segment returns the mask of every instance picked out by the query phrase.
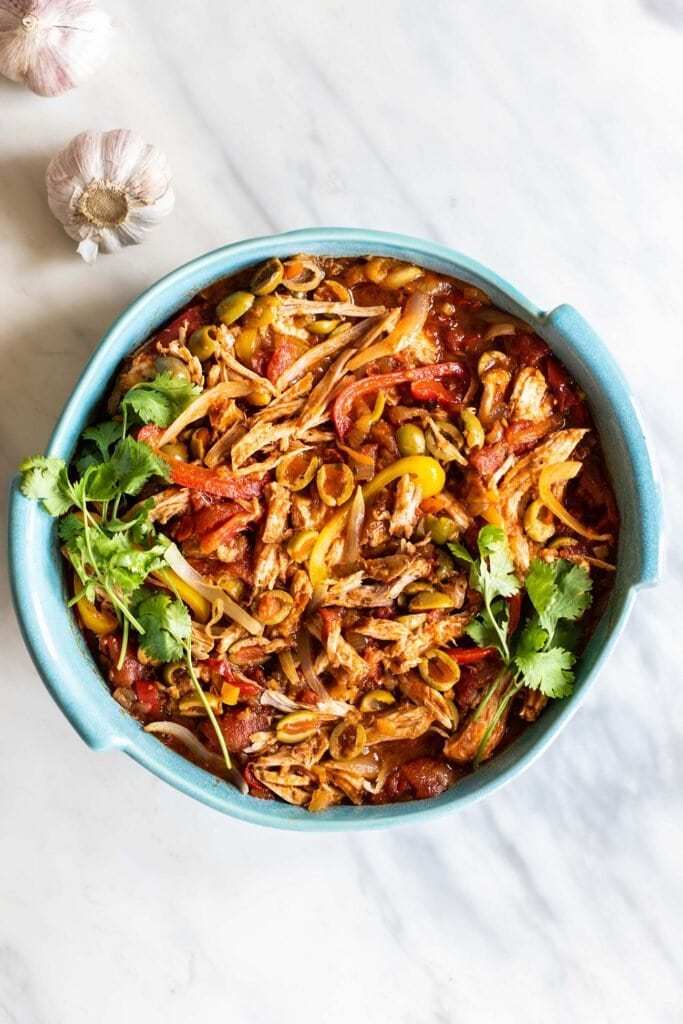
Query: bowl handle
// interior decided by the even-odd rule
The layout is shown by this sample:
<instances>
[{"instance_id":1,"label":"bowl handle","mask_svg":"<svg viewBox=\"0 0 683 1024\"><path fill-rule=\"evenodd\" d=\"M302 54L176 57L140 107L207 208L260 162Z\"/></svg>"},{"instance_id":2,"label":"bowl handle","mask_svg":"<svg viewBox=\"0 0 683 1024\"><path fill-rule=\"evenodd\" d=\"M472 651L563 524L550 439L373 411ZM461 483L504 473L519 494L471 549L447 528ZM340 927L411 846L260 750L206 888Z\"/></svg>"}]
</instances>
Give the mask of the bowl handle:
<instances>
[{"instance_id":1,"label":"bowl handle","mask_svg":"<svg viewBox=\"0 0 683 1024\"><path fill-rule=\"evenodd\" d=\"M658 469L652 453L648 448L643 420L624 375L603 342L579 312L570 305L564 304L542 315L543 333L551 343L556 339L567 352L564 360L572 372L572 350L577 353L583 364L589 364L592 378L600 391L614 396L610 413L616 421L624 457L630 463L631 472L625 499L626 513L637 517L638 529L634 531L639 549L628 554L634 565L633 585L639 588L653 586L659 581L662 570L662 503Z\"/></svg>"}]
</instances>

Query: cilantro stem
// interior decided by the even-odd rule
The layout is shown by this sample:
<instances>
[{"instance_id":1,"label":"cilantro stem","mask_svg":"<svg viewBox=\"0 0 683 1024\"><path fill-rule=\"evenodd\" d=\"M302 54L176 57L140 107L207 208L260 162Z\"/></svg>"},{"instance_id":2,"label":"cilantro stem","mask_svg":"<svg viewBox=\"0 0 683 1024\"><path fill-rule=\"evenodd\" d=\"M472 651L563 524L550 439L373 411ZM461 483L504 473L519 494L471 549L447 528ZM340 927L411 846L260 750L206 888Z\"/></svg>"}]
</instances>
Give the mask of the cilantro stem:
<instances>
[{"instance_id":1,"label":"cilantro stem","mask_svg":"<svg viewBox=\"0 0 683 1024\"><path fill-rule=\"evenodd\" d=\"M495 692L501 680L508 672L508 667L506 664L495 677L475 711L472 718L472 722L476 722L480 717L489 701Z\"/></svg>"},{"instance_id":2,"label":"cilantro stem","mask_svg":"<svg viewBox=\"0 0 683 1024\"><path fill-rule=\"evenodd\" d=\"M124 617L122 625L122 639L121 648L117 664L117 670L120 670L123 666L127 651L129 635L129 622L128 617Z\"/></svg>"},{"instance_id":3,"label":"cilantro stem","mask_svg":"<svg viewBox=\"0 0 683 1024\"><path fill-rule=\"evenodd\" d=\"M522 682L519 678L507 692L488 726L480 743L473 762L473 769L478 768L483 757L487 743L495 727L504 713L506 708L510 701L522 687Z\"/></svg>"},{"instance_id":4,"label":"cilantro stem","mask_svg":"<svg viewBox=\"0 0 683 1024\"><path fill-rule=\"evenodd\" d=\"M216 719L214 712L209 703L205 693L196 675L191 656L191 646L189 641L185 646L186 662L189 674L196 691L202 702L216 735L228 772L232 772L232 765L223 734Z\"/></svg>"},{"instance_id":5,"label":"cilantro stem","mask_svg":"<svg viewBox=\"0 0 683 1024\"><path fill-rule=\"evenodd\" d=\"M509 662L510 658L509 648L507 641L506 630L501 628L491 607L491 602L489 598L485 597L484 604L492 625L499 639L501 653L505 662Z\"/></svg>"}]
</instances>

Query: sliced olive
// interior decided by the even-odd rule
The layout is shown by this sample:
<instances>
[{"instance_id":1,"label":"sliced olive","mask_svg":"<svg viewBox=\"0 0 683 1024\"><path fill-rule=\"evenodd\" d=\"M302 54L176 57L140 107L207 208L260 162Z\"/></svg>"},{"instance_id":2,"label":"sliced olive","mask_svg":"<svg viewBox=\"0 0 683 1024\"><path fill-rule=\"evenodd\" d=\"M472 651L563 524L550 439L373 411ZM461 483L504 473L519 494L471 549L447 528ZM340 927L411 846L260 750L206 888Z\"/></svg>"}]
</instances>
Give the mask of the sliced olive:
<instances>
[{"instance_id":1,"label":"sliced olive","mask_svg":"<svg viewBox=\"0 0 683 1024\"><path fill-rule=\"evenodd\" d=\"M448 579L455 571L455 564L452 558L442 547L437 552L437 561L436 576L439 581Z\"/></svg>"},{"instance_id":2,"label":"sliced olive","mask_svg":"<svg viewBox=\"0 0 683 1024\"><path fill-rule=\"evenodd\" d=\"M402 456L420 455L424 454L426 447L426 441L424 432L418 425L411 423L405 423L397 429L395 437L399 451Z\"/></svg>"},{"instance_id":3,"label":"sliced olive","mask_svg":"<svg viewBox=\"0 0 683 1024\"><path fill-rule=\"evenodd\" d=\"M425 433L426 447L430 455L442 462L457 462L464 466L467 461L460 450L464 444L464 439L457 427L447 421L432 421L427 427Z\"/></svg>"},{"instance_id":4,"label":"sliced olive","mask_svg":"<svg viewBox=\"0 0 683 1024\"><path fill-rule=\"evenodd\" d=\"M226 591L231 598L236 601L240 601L244 596L246 587L243 581L236 577L227 579L221 583L221 588Z\"/></svg>"},{"instance_id":5,"label":"sliced olive","mask_svg":"<svg viewBox=\"0 0 683 1024\"><path fill-rule=\"evenodd\" d=\"M443 651L437 648L430 648L426 653L425 658L419 663L419 672L425 682L430 686L440 692L444 692L450 689L460 678L460 667L456 661Z\"/></svg>"},{"instance_id":6,"label":"sliced olive","mask_svg":"<svg viewBox=\"0 0 683 1024\"><path fill-rule=\"evenodd\" d=\"M277 258L273 257L261 265L254 274L251 281L251 289L254 294L258 296L262 296L268 294L276 289L283 279L283 266L281 261Z\"/></svg>"},{"instance_id":7,"label":"sliced olive","mask_svg":"<svg viewBox=\"0 0 683 1024\"><path fill-rule=\"evenodd\" d=\"M277 590L268 591L261 595L256 606L256 618L264 625L275 625L284 621L292 610L294 602L290 594L285 591Z\"/></svg>"},{"instance_id":8,"label":"sliced olive","mask_svg":"<svg viewBox=\"0 0 683 1024\"><path fill-rule=\"evenodd\" d=\"M310 484L317 472L320 462L316 456L312 456L306 451L289 453L280 460L276 468L276 481L292 491L300 491Z\"/></svg>"},{"instance_id":9,"label":"sliced olive","mask_svg":"<svg viewBox=\"0 0 683 1024\"><path fill-rule=\"evenodd\" d=\"M554 534L556 529L553 515L539 498L529 504L525 511L523 521L526 534L533 540L540 543L546 543Z\"/></svg>"},{"instance_id":10,"label":"sliced olive","mask_svg":"<svg viewBox=\"0 0 683 1024\"><path fill-rule=\"evenodd\" d=\"M383 710L387 706L394 704L396 701L395 697L388 691L384 689L376 689L365 694L362 699L360 705L360 710L365 713Z\"/></svg>"},{"instance_id":11,"label":"sliced olive","mask_svg":"<svg viewBox=\"0 0 683 1024\"><path fill-rule=\"evenodd\" d=\"M177 686L182 679L187 676L187 665L183 662L174 662L164 665L162 672L164 682L169 686Z\"/></svg>"},{"instance_id":12,"label":"sliced olive","mask_svg":"<svg viewBox=\"0 0 683 1024\"><path fill-rule=\"evenodd\" d=\"M179 358L174 356L160 356L155 359L155 368L158 373L168 372L174 376L181 377L190 380L190 374L187 364Z\"/></svg>"},{"instance_id":13,"label":"sliced olive","mask_svg":"<svg viewBox=\"0 0 683 1024\"><path fill-rule=\"evenodd\" d=\"M454 732L458 727L460 720L460 713L458 707L452 699L448 697L443 697L448 707L452 723L451 728Z\"/></svg>"},{"instance_id":14,"label":"sliced olive","mask_svg":"<svg viewBox=\"0 0 683 1024\"><path fill-rule=\"evenodd\" d=\"M206 708L204 703L197 693L193 693L182 697L179 702L179 709L182 714L191 715L201 715L206 714ZM205 693L204 695L210 708L215 711L221 709L221 699L216 694L210 693Z\"/></svg>"},{"instance_id":15,"label":"sliced olive","mask_svg":"<svg viewBox=\"0 0 683 1024\"><path fill-rule=\"evenodd\" d=\"M409 603L409 611L414 612L419 612L446 609L450 609L454 607L452 600L444 593L436 591L422 591L414 596Z\"/></svg>"},{"instance_id":16,"label":"sliced olive","mask_svg":"<svg viewBox=\"0 0 683 1024\"><path fill-rule=\"evenodd\" d=\"M188 449L185 444L178 442L173 442L163 446L162 450L164 454L176 461L188 461Z\"/></svg>"},{"instance_id":17,"label":"sliced olive","mask_svg":"<svg viewBox=\"0 0 683 1024\"><path fill-rule=\"evenodd\" d=\"M320 467L316 476L316 483L319 495L324 504L333 507L345 504L351 496L354 486L354 478L350 467L344 463L329 463Z\"/></svg>"},{"instance_id":18,"label":"sliced olive","mask_svg":"<svg viewBox=\"0 0 683 1024\"><path fill-rule=\"evenodd\" d=\"M243 291L237 291L227 296L218 304L216 312L219 320L227 326L230 326L251 309L255 301L255 297L251 292Z\"/></svg>"},{"instance_id":19,"label":"sliced olive","mask_svg":"<svg viewBox=\"0 0 683 1024\"><path fill-rule=\"evenodd\" d=\"M311 529L304 529L294 534L287 544L287 552L292 559L298 562L303 562L308 558L318 536L317 532Z\"/></svg>"},{"instance_id":20,"label":"sliced olive","mask_svg":"<svg viewBox=\"0 0 683 1024\"><path fill-rule=\"evenodd\" d=\"M366 742L366 732L364 727L359 723L342 722L335 727L330 736L329 745L330 756L337 761L351 761L361 754Z\"/></svg>"},{"instance_id":21,"label":"sliced olive","mask_svg":"<svg viewBox=\"0 0 683 1024\"><path fill-rule=\"evenodd\" d=\"M431 514L427 514L420 519L419 525L421 533L430 537L433 542L438 545L442 545L453 539L457 535L458 531L456 524L450 519L446 517L437 517Z\"/></svg>"},{"instance_id":22,"label":"sliced olive","mask_svg":"<svg viewBox=\"0 0 683 1024\"><path fill-rule=\"evenodd\" d=\"M418 631L424 624L426 617L425 613L414 613L397 616L396 621L407 627L409 630Z\"/></svg>"},{"instance_id":23,"label":"sliced olive","mask_svg":"<svg viewBox=\"0 0 683 1024\"><path fill-rule=\"evenodd\" d=\"M271 324L275 318L280 302L277 296L271 295L267 295L259 297L255 300L247 318L250 326L265 327Z\"/></svg>"},{"instance_id":24,"label":"sliced olive","mask_svg":"<svg viewBox=\"0 0 683 1024\"><path fill-rule=\"evenodd\" d=\"M190 450L194 459L203 460L206 453L209 447L211 436L210 431L204 427L200 427L192 432L190 440Z\"/></svg>"},{"instance_id":25,"label":"sliced olive","mask_svg":"<svg viewBox=\"0 0 683 1024\"><path fill-rule=\"evenodd\" d=\"M188 346L193 355L203 362L212 357L216 352L218 345L218 333L215 325L207 325L198 329L191 335Z\"/></svg>"},{"instance_id":26,"label":"sliced olive","mask_svg":"<svg viewBox=\"0 0 683 1024\"><path fill-rule=\"evenodd\" d=\"M466 447L468 452L482 447L485 442L485 433L482 424L473 409L466 408L461 411L460 415L464 434Z\"/></svg>"},{"instance_id":27,"label":"sliced olive","mask_svg":"<svg viewBox=\"0 0 683 1024\"><path fill-rule=\"evenodd\" d=\"M324 283L323 288L331 292L335 300L340 302L347 303L352 302L352 297L350 291L341 282L334 280L326 279Z\"/></svg>"},{"instance_id":28,"label":"sliced olive","mask_svg":"<svg viewBox=\"0 0 683 1024\"><path fill-rule=\"evenodd\" d=\"M284 277L282 282L287 289L293 292L308 292L317 288L324 278L324 271L312 260L302 257L296 257L284 263Z\"/></svg>"},{"instance_id":29,"label":"sliced olive","mask_svg":"<svg viewBox=\"0 0 683 1024\"><path fill-rule=\"evenodd\" d=\"M318 728L319 716L313 711L299 710L285 715L276 725L276 734L279 741L284 743L295 744L310 738L316 734Z\"/></svg>"},{"instance_id":30,"label":"sliced olive","mask_svg":"<svg viewBox=\"0 0 683 1024\"><path fill-rule=\"evenodd\" d=\"M339 325L340 321L339 319L328 319L322 318L310 323L307 330L316 335L326 335L330 333Z\"/></svg>"}]
</instances>

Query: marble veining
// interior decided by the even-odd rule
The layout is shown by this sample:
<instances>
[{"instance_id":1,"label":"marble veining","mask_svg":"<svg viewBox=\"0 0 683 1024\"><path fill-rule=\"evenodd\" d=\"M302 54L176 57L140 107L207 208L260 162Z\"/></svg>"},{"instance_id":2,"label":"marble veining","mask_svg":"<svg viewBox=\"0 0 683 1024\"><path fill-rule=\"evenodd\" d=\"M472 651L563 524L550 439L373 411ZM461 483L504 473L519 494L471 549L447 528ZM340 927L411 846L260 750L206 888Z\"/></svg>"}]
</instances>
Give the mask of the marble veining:
<instances>
[{"instance_id":1,"label":"marble veining","mask_svg":"<svg viewBox=\"0 0 683 1024\"><path fill-rule=\"evenodd\" d=\"M682 511L683 404L680 400L683 244L681 3L676 0L492 0L486 3L393 0L194 5L110 0L117 27L110 61L88 85L57 100L42 100L0 79L0 292L3 319L0 465L5 482L23 454L41 450L83 363L110 322L146 286L190 257L240 237L314 224L362 225L427 236L480 257L542 306L573 302L613 348L634 388L660 459L670 540L661 588L641 594L625 635L580 712L550 751L520 779L482 804L429 824L371 835L311 836L275 833L230 821L178 794L121 755L89 752L47 696L17 635L4 572L0 605L3 731L0 754L0 1024L118 1024L123 1020L170 1024L209 1018L248 1024L366 1021L370 1024L474 1024L483 1020L559 1024L667 1024L681 1020L683 883L681 646L677 611L683 606L683 563L675 533ZM87 127L136 129L167 150L176 174L177 210L141 247L84 266L47 208L42 177L52 152Z\"/></svg>"}]
</instances>

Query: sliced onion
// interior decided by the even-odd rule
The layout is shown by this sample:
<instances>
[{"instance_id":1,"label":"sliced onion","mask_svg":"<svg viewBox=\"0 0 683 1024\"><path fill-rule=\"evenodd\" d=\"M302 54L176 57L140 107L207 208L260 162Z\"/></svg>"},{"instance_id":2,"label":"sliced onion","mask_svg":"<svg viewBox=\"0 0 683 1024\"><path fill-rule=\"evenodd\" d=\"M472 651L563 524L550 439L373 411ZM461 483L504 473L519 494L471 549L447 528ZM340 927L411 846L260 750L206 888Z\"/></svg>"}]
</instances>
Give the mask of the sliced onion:
<instances>
[{"instance_id":1,"label":"sliced onion","mask_svg":"<svg viewBox=\"0 0 683 1024\"><path fill-rule=\"evenodd\" d=\"M206 768L215 774L223 777L226 773L226 767L224 759L211 751L186 727L172 721L156 721L145 726L144 730L149 733L161 733L169 736L177 740L194 756L205 764ZM246 782L238 769L233 766L228 774L229 778L242 794L246 795L249 791Z\"/></svg>"},{"instance_id":2,"label":"sliced onion","mask_svg":"<svg viewBox=\"0 0 683 1024\"><path fill-rule=\"evenodd\" d=\"M299 632L298 637L297 651L299 658L302 671L305 679L310 689L324 700L331 700L330 695L322 682L317 675L314 668L312 658L310 633L303 627Z\"/></svg>"},{"instance_id":3,"label":"sliced onion","mask_svg":"<svg viewBox=\"0 0 683 1024\"><path fill-rule=\"evenodd\" d=\"M176 545L170 544L166 550L164 557L170 566L178 576L215 606L220 605L221 610L229 617L252 635L261 635L263 631L263 626L243 609L220 587L210 583L188 563Z\"/></svg>"},{"instance_id":4,"label":"sliced onion","mask_svg":"<svg viewBox=\"0 0 683 1024\"><path fill-rule=\"evenodd\" d=\"M350 505L344 546L341 559L342 563L347 565L356 563L360 555L360 539L365 517L365 503L362 488L358 486Z\"/></svg>"},{"instance_id":5,"label":"sliced onion","mask_svg":"<svg viewBox=\"0 0 683 1024\"><path fill-rule=\"evenodd\" d=\"M162 435L156 445L159 449L175 439L181 431L191 423L207 415L213 403L220 399L243 397L253 391L253 385L246 381L228 381L219 383L214 387L201 393L170 425Z\"/></svg>"},{"instance_id":6,"label":"sliced onion","mask_svg":"<svg viewBox=\"0 0 683 1024\"><path fill-rule=\"evenodd\" d=\"M299 678L291 651L287 650L278 652L278 658L282 671L290 684L296 687L300 685Z\"/></svg>"},{"instance_id":7,"label":"sliced onion","mask_svg":"<svg viewBox=\"0 0 683 1024\"><path fill-rule=\"evenodd\" d=\"M260 704L270 706L287 713L297 710L310 710L312 705L293 700L281 692L272 690L265 690L260 697ZM333 717L343 718L352 710L352 706L342 701L337 701L330 698L318 701L316 705L318 711L326 715Z\"/></svg>"},{"instance_id":8,"label":"sliced onion","mask_svg":"<svg viewBox=\"0 0 683 1024\"><path fill-rule=\"evenodd\" d=\"M388 356L393 356L409 345L423 328L430 309L430 297L422 292L414 292L406 302L403 315L394 329L385 339L360 352L347 364L350 371L354 371L372 361Z\"/></svg>"},{"instance_id":9,"label":"sliced onion","mask_svg":"<svg viewBox=\"0 0 683 1024\"><path fill-rule=\"evenodd\" d=\"M582 463L578 461L567 461L559 463L555 463L545 466L541 471L538 484L539 495L542 502L559 520L579 535L593 541L602 541L611 539L611 534L600 534L579 522L561 503L555 496L552 490L552 484L564 483L577 476L582 468Z\"/></svg>"}]
</instances>

